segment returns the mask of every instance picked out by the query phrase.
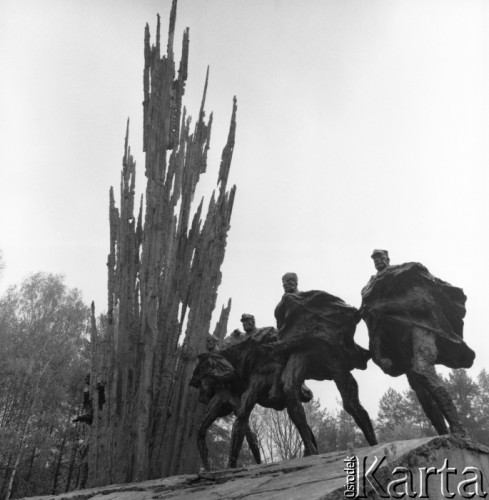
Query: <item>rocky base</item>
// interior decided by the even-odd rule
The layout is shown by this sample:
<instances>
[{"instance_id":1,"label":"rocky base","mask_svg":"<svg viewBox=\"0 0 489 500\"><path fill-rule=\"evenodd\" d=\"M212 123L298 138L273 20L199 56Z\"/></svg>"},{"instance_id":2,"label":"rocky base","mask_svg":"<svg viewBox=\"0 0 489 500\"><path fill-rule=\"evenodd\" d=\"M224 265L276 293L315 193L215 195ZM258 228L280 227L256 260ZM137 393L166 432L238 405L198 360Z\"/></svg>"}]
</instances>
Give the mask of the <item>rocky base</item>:
<instances>
[{"instance_id":1,"label":"rocky base","mask_svg":"<svg viewBox=\"0 0 489 500\"><path fill-rule=\"evenodd\" d=\"M228 500L237 499L284 500L288 499L327 500L351 498L408 498L408 492L413 497L434 499L483 497L489 476L489 449L472 441L451 436L437 437L395 442L354 450L330 453L271 464L256 465L238 469L229 469L205 473L175 476L133 484L112 485L76 491L56 496L30 497L40 500L114 500L174 499L179 500ZM345 458L355 456L355 473L350 475L350 490L345 490L347 475ZM371 470L365 479L362 472Z\"/></svg>"}]
</instances>

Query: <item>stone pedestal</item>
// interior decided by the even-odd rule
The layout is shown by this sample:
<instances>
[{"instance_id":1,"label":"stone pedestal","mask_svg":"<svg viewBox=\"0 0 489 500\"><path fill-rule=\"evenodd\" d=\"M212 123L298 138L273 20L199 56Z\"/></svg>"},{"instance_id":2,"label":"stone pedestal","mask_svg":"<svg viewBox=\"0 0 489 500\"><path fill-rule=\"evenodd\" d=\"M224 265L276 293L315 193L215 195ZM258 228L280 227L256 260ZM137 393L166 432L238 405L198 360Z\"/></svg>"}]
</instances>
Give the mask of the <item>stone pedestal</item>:
<instances>
[{"instance_id":1,"label":"stone pedestal","mask_svg":"<svg viewBox=\"0 0 489 500\"><path fill-rule=\"evenodd\" d=\"M184 500L230 500L234 499L259 500L326 500L354 498L394 498L414 498L444 499L449 498L482 498L489 488L489 449L471 441L448 436L401 441L348 451L334 452L277 463L251 466L245 468L171 477L134 484L114 485L73 492L57 496L34 497L40 500L54 499L59 500L138 500L161 499ZM354 466L349 473L347 459L352 458L349 463ZM349 491L344 488L349 479L350 483Z\"/></svg>"}]
</instances>

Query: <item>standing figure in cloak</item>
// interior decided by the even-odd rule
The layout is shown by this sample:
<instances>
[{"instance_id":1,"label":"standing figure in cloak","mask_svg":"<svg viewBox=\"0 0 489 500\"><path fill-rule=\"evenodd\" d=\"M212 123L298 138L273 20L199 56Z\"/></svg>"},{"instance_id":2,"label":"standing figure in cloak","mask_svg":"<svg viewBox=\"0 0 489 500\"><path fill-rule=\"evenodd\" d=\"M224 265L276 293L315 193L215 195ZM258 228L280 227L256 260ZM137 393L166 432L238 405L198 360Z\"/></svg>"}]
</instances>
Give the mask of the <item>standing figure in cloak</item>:
<instances>
[{"instance_id":1,"label":"standing figure in cloak","mask_svg":"<svg viewBox=\"0 0 489 500\"><path fill-rule=\"evenodd\" d=\"M345 411L351 415L363 433L370 446L378 443L368 414L359 401L358 385L351 372L354 368L365 369L370 356L368 351L354 342L354 334L360 318L359 311L342 300L326 292L315 290L304 292L298 291L298 279L296 273L286 273L282 278L284 294L275 311L279 340L273 347L277 362L270 398L275 399L282 389L288 401L297 401L299 392L305 379L324 380L333 380L339 390ZM296 406L297 420L306 419L302 407Z\"/></svg>"},{"instance_id":2,"label":"standing figure in cloak","mask_svg":"<svg viewBox=\"0 0 489 500\"><path fill-rule=\"evenodd\" d=\"M387 250L373 250L372 257L377 272L362 290L361 314L368 327L372 359L385 373L394 377L405 374L425 413L440 435L451 433L464 436L468 433L462 424L450 394L437 374L434 364L442 364L451 368L468 368L472 366L475 354L463 341L463 322L466 298L462 290L435 277L420 263L412 262L391 266Z\"/></svg>"}]
</instances>

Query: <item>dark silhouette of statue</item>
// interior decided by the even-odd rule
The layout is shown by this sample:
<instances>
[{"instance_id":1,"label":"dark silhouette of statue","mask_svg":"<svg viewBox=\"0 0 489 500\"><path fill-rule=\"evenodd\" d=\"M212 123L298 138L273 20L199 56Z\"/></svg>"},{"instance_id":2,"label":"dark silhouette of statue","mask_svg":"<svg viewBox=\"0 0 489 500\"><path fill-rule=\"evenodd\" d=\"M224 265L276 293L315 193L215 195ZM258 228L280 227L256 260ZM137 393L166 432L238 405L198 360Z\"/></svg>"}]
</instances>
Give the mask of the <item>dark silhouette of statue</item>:
<instances>
[{"instance_id":1,"label":"dark silhouette of statue","mask_svg":"<svg viewBox=\"0 0 489 500\"><path fill-rule=\"evenodd\" d=\"M240 396L243 391L242 386L233 367L217 349L219 341L216 337L209 335L205 345L208 352L198 355L198 362L189 385L199 389L199 401L207 405L206 411L199 426L197 433L197 444L203 467L206 471L211 469L208 457L208 447L206 441L206 434L211 425L218 419L234 413L236 415L239 409ZM245 435L252 454L257 464L261 464L261 457L256 436L246 424ZM235 343L236 331L231 335L235 338L232 343Z\"/></svg>"},{"instance_id":2,"label":"dark silhouette of statue","mask_svg":"<svg viewBox=\"0 0 489 500\"><path fill-rule=\"evenodd\" d=\"M276 361L272 353L277 341L277 330L272 327L256 328L254 316L246 314L242 316L243 327L245 331L244 339L239 343L233 345L226 349L226 355L236 369L240 378L246 387L240 398L240 405L233 427L228 467L236 467L237 459L241 448L250 414L256 404L280 411L286 408L289 417L296 427L304 445L304 455L309 455L317 452L316 440L306 420L302 403L312 400L312 392L302 384L297 393L297 400L287 399L283 391L279 391L276 398L270 400L270 392L276 367Z\"/></svg>"},{"instance_id":3,"label":"dark silhouette of statue","mask_svg":"<svg viewBox=\"0 0 489 500\"><path fill-rule=\"evenodd\" d=\"M351 415L363 433L368 443L372 445L377 443L371 421L367 412L360 403L358 393L358 385L351 372L354 368L366 369L370 353L354 342L354 334L360 318L359 311L342 300L326 292L315 290L304 292L298 291L298 279L296 273L286 273L282 278L284 295L275 310L279 339L274 348L277 361L273 385L270 396L275 399L281 387L289 405L297 401L301 386L306 379L323 380L333 380L339 390L345 411ZM297 421L305 422L306 418L302 407L295 406Z\"/></svg>"},{"instance_id":4,"label":"dark silhouette of statue","mask_svg":"<svg viewBox=\"0 0 489 500\"><path fill-rule=\"evenodd\" d=\"M363 289L361 313L368 327L371 353L374 362L388 375L395 376L406 374L410 385L415 392L424 411L440 435L448 433L445 418L451 433L466 435L466 431L461 422L451 397L435 369L435 364L442 364L451 368L468 368L472 366L475 354L463 341L463 322L466 298L462 290L433 276L422 264L414 262L391 266L387 250L374 250L372 257L377 272Z\"/></svg>"},{"instance_id":5,"label":"dark silhouette of statue","mask_svg":"<svg viewBox=\"0 0 489 500\"><path fill-rule=\"evenodd\" d=\"M85 375L85 385L83 393L83 400L82 409L83 413L71 420L73 423L82 422L88 425L92 425L93 419L93 400L90 393L90 374Z\"/></svg>"},{"instance_id":6,"label":"dark silhouette of statue","mask_svg":"<svg viewBox=\"0 0 489 500\"><path fill-rule=\"evenodd\" d=\"M93 422L93 399L90 392L90 372L85 377L84 381L85 383L83 394L82 413L76 417L72 419L72 423L81 422L91 426ZM80 458L80 473L77 487L82 489L86 487L88 476L88 455L89 447L88 436L85 439L81 441L78 451Z\"/></svg>"},{"instance_id":7,"label":"dark silhouette of statue","mask_svg":"<svg viewBox=\"0 0 489 500\"><path fill-rule=\"evenodd\" d=\"M245 333L235 331L224 340L222 349L199 355L197 364L190 385L199 388L199 400L209 405L198 431L198 444L204 468L208 468L207 449L205 442L205 434L212 423L219 417L233 412L236 416L232 432L228 466L235 467L245 436L255 459L260 464L260 457L256 440L249 427L249 417L256 404L279 411L287 408L291 420L297 425L292 406L288 405L282 391L276 400L271 401L269 395L276 363L272 353L273 346L277 339L276 329L272 327L256 328L254 315L243 314L241 319ZM312 446L316 451L316 442L311 430L305 421L305 426L298 429L306 448ZM299 393L299 404L312 400L312 392L304 386Z\"/></svg>"}]
</instances>

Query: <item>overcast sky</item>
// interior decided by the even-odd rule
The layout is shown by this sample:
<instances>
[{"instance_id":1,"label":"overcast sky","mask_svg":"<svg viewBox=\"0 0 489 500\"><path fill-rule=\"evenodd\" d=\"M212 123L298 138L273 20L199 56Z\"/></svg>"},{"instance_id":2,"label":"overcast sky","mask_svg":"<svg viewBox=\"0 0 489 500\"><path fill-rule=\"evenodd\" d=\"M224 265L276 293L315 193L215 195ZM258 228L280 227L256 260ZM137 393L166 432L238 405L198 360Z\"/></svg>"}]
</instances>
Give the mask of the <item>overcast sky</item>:
<instances>
[{"instance_id":1,"label":"overcast sky","mask_svg":"<svg viewBox=\"0 0 489 500\"><path fill-rule=\"evenodd\" d=\"M240 313L254 313L259 327L274 324L273 310L282 295L281 276L290 270L298 273L300 290L323 289L359 307L361 289L375 271L370 256L373 248L388 248L392 262L421 261L434 275L463 288L468 297L465 338L478 355L471 375L489 367L487 315L489 272L488 140L489 136L489 5L483 0L328 0L179 0L175 46L178 60L184 27L190 27L189 75L184 102L190 115L197 117L207 65L211 68L206 111L215 113L208 169L198 193L207 200L216 182L221 152L226 140L234 94L238 98L237 137L230 179L237 189L217 309L232 296L233 306L228 329L240 327ZM130 143L138 166L138 191L145 191L142 145L142 82L144 25L148 21L154 42L157 12L162 16L163 43L165 47L171 0L1 0L0 5L0 143L2 156L0 191L0 245L6 265L0 291L38 270L65 274L67 285L81 289L86 302L95 301L98 313L106 310L106 257L109 249L108 192L112 184L118 190L126 120L131 119ZM372 362L366 372L355 371L362 401L375 418L378 399L391 384L404 389L407 383L387 377ZM310 384L325 406L334 410L338 393L332 382ZM358 328L357 341L366 347L367 333L363 325Z\"/></svg>"}]
</instances>

